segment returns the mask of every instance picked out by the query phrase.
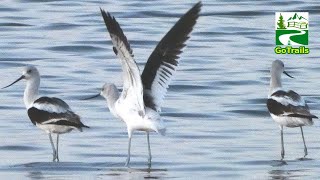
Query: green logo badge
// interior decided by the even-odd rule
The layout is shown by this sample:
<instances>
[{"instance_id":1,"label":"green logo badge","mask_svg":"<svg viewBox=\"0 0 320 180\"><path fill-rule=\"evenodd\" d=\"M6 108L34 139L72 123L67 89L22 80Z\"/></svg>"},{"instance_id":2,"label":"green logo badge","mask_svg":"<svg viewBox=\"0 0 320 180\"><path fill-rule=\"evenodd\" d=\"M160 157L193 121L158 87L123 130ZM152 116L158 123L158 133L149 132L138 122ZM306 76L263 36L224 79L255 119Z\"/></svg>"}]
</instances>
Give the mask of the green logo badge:
<instances>
[{"instance_id":1,"label":"green logo badge","mask_svg":"<svg viewBox=\"0 0 320 180\"><path fill-rule=\"evenodd\" d=\"M275 17L276 43L275 54L308 54L310 49L305 46L308 45L308 35L309 23L308 18L309 20L308 12L276 12Z\"/></svg>"}]
</instances>

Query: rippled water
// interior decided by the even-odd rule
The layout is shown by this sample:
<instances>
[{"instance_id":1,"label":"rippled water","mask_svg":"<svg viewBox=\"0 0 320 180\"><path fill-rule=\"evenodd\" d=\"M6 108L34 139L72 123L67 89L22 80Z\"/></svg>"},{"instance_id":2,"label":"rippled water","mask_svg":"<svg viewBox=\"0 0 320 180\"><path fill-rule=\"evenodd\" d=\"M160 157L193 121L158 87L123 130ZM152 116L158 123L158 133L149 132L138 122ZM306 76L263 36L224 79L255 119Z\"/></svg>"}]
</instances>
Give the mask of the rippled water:
<instances>
[{"instance_id":1,"label":"rippled water","mask_svg":"<svg viewBox=\"0 0 320 180\"><path fill-rule=\"evenodd\" d=\"M195 2L153 1L111 1L91 0L84 2L72 0L6 0L1 2L0 11L0 47L1 51L0 64L1 88L20 76L21 67L27 64L36 65L42 74L41 91L43 95L56 96L66 100L70 105L82 118L83 122L92 127L82 133L76 132L61 136L60 147L60 163L51 163L51 148L46 134L31 124L22 101L24 83L20 83L1 91L0 156L0 177L14 179L69 179L76 178L99 179L158 179L173 178L177 179L198 178L277 179L306 178L315 179L319 178L320 159L319 126L317 121L313 127L305 127L305 135L309 151L309 159L299 160L303 155L303 145L299 129L285 129L286 164L280 164L280 142L279 129L267 112L265 103L268 90L269 70L272 60L279 59L284 61L289 72L295 79L283 78L285 87L295 89L307 99L314 114L320 115L319 47L320 19L320 4L316 1L293 1L289 2L271 1L204 1L201 15L185 51L181 57L181 64L168 92L162 115L168 127L167 136L163 137L152 133L151 140L153 159L152 169L147 168L147 146L145 133L134 133L132 145L132 169L123 168L127 150L127 137L125 125L108 112L105 100L81 101L79 99L98 92L104 82L113 82L120 88L122 84L119 62L113 53L111 43L99 12L99 6L110 11L120 23L131 44L137 61L142 68L148 57L157 43L182 14L186 12ZM310 45L311 53L307 55L277 55L273 52L274 46L274 15L275 11L308 11L310 15Z\"/></svg>"}]
</instances>

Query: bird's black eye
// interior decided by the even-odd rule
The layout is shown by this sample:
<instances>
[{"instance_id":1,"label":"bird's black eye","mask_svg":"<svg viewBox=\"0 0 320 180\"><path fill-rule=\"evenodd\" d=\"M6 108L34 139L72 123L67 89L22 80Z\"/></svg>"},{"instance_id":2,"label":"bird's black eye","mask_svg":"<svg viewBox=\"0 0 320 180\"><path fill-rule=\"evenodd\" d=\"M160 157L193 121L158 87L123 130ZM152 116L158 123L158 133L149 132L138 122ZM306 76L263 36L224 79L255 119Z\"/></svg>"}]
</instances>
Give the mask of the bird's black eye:
<instances>
[{"instance_id":1,"label":"bird's black eye","mask_svg":"<svg viewBox=\"0 0 320 180\"><path fill-rule=\"evenodd\" d=\"M33 70L28 70L27 73L31 73L32 71Z\"/></svg>"}]
</instances>

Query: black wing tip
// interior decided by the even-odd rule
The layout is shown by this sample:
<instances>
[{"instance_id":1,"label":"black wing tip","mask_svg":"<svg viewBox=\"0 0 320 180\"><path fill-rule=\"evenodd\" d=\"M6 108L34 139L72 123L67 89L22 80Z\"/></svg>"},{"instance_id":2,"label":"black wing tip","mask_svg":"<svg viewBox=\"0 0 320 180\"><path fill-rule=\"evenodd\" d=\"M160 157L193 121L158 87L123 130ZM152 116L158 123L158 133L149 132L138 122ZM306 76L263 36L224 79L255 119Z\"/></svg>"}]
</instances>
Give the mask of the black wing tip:
<instances>
[{"instance_id":1,"label":"black wing tip","mask_svg":"<svg viewBox=\"0 0 320 180\"><path fill-rule=\"evenodd\" d=\"M194 5L192 9L194 9L198 11L199 13L201 10L202 5L203 7L202 1L200 1Z\"/></svg>"},{"instance_id":2,"label":"black wing tip","mask_svg":"<svg viewBox=\"0 0 320 180\"><path fill-rule=\"evenodd\" d=\"M80 126L76 127L80 132L83 132L83 129L81 128L90 128L90 127L85 125L82 123L81 122Z\"/></svg>"},{"instance_id":3,"label":"black wing tip","mask_svg":"<svg viewBox=\"0 0 320 180\"><path fill-rule=\"evenodd\" d=\"M89 126L82 124L81 127L87 128L91 128Z\"/></svg>"},{"instance_id":4,"label":"black wing tip","mask_svg":"<svg viewBox=\"0 0 320 180\"><path fill-rule=\"evenodd\" d=\"M104 9L100 8L100 11L104 21L107 28L110 33L115 33L118 29L119 24L118 23L115 19L110 13L105 11Z\"/></svg>"},{"instance_id":5,"label":"black wing tip","mask_svg":"<svg viewBox=\"0 0 320 180\"><path fill-rule=\"evenodd\" d=\"M317 119L319 119L317 116L313 115L310 117Z\"/></svg>"},{"instance_id":6,"label":"black wing tip","mask_svg":"<svg viewBox=\"0 0 320 180\"><path fill-rule=\"evenodd\" d=\"M101 8L100 9L101 13L108 31L110 35L112 34L116 36L123 42L133 58L133 53L129 43L126 36L125 36L123 31L120 26L120 25L117 21L114 16L113 16L108 12L107 12ZM116 55L118 55L118 51L117 51L114 46L113 50Z\"/></svg>"},{"instance_id":7,"label":"black wing tip","mask_svg":"<svg viewBox=\"0 0 320 180\"><path fill-rule=\"evenodd\" d=\"M74 114L76 119L77 119L78 122L77 125L78 123L77 128L81 128L80 129L84 127L85 128L89 128L91 127L87 126L81 122L81 120L80 116L76 114L73 112L70 113Z\"/></svg>"},{"instance_id":8,"label":"black wing tip","mask_svg":"<svg viewBox=\"0 0 320 180\"><path fill-rule=\"evenodd\" d=\"M194 16L195 20L198 18L201 10L201 8L203 5L201 1L200 1L194 5L185 15L192 14Z\"/></svg>"},{"instance_id":9,"label":"black wing tip","mask_svg":"<svg viewBox=\"0 0 320 180\"><path fill-rule=\"evenodd\" d=\"M202 5L202 2L200 1L197 3L182 16L181 17L177 22L175 25L180 26L178 25L181 21L185 22L183 24L187 23L187 25L188 26L185 31L186 31L184 35L185 38L184 42L188 39L189 39L191 31L192 31L194 26L196 23L198 18L199 18ZM179 25L182 26L186 26L186 25ZM172 30L174 28L173 26Z\"/></svg>"},{"instance_id":10,"label":"black wing tip","mask_svg":"<svg viewBox=\"0 0 320 180\"><path fill-rule=\"evenodd\" d=\"M105 18L112 20L115 20L114 16L113 16L107 11L106 11L100 7L100 11L104 19Z\"/></svg>"},{"instance_id":11,"label":"black wing tip","mask_svg":"<svg viewBox=\"0 0 320 180\"><path fill-rule=\"evenodd\" d=\"M306 118L311 120L312 119L318 119L318 117L312 114L308 115L302 114L290 114L286 116L291 117L295 117L302 118Z\"/></svg>"}]
</instances>

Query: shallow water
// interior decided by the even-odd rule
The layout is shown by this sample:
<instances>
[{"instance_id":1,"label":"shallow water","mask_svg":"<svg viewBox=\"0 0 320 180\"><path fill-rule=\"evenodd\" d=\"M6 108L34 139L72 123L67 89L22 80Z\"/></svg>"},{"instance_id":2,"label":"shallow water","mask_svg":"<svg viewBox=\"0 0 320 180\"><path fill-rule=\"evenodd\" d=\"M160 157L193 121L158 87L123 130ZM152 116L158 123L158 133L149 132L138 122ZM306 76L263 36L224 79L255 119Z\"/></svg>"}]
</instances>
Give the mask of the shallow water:
<instances>
[{"instance_id":1,"label":"shallow water","mask_svg":"<svg viewBox=\"0 0 320 180\"><path fill-rule=\"evenodd\" d=\"M186 12L195 2L151 1L109 1L91 0L87 2L59 0L6 0L1 2L0 11L0 47L1 51L0 64L1 88L20 76L21 67L27 64L36 65L42 75L41 94L63 98L82 117L82 121L91 127L83 132L75 132L61 136L60 147L60 163L51 163L51 148L47 135L31 124L22 101L24 83L19 83L7 89L1 90L0 157L0 176L7 179L71 179L75 178L96 179L160 179L173 178L178 179L197 178L280 179L319 178L320 157L318 137L319 123L304 129L309 152L308 159L300 159L303 155L303 145L299 129L285 129L286 163L280 162L280 131L268 114L265 103L268 91L269 69L272 61L276 59L283 60L288 71L295 79L283 77L284 87L294 89L305 97L314 114L320 115L319 70L318 59L319 55L320 7L316 1L293 1L289 2L269 1L204 1L201 16L181 57L181 62L167 95L161 114L168 128L166 137L151 134L153 165L151 169L147 168L147 146L145 133L135 133L133 138L131 168L123 168L127 150L127 137L125 125L113 117L106 108L106 102L101 98L90 101L78 100L98 92L104 82L115 83L120 89L122 84L119 62L113 53L111 43L99 11L99 6L110 12L117 18L129 40L141 69L157 43L182 14ZM273 52L274 46L274 11L309 11L311 22L309 41L311 53L307 55L277 55Z\"/></svg>"}]
</instances>

